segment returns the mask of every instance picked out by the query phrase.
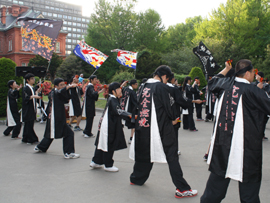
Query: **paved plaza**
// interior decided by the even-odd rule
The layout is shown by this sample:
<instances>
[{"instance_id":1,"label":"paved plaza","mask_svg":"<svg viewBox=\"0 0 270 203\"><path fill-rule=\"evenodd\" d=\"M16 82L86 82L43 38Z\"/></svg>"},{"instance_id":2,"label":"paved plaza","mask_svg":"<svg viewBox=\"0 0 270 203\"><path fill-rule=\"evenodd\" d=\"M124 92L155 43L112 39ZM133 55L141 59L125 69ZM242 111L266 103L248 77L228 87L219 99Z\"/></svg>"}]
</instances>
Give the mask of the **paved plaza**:
<instances>
[{"instance_id":1,"label":"paved plaza","mask_svg":"<svg viewBox=\"0 0 270 203\"><path fill-rule=\"evenodd\" d=\"M47 153L42 153L36 154L33 150L34 146L23 144L18 140L11 140L11 137L0 136L0 159L1 163L0 172L0 203L80 203L89 202L118 203L135 202L142 203L147 202L162 203L171 202L198 203L203 192L209 175L207 164L202 158L209 144L211 132L213 127L213 122L195 121L198 132L191 132L181 129L179 131L179 143L182 154L179 158L184 174L184 176L193 189L197 189L199 193L196 197L180 199L174 197L175 189L170 176L167 164L154 164L153 169L149 178L145 185L141 186L134 186L130 185L129 177L132 171L133 161L128 158L129 148L115 152L114 157L115 163L113 164L119 168L119 172L115 173L106 172L102 169L92 170L88 167L94 152L94 138L84 138L81 132L75 132L75 145L76 153L80 154L81 158L73 160L64 159L62 148L62 139L54 140ZM270 203L270 141L263 141L263 172L262 183L260 193L261 203ZM235 203L239 202L238 185L236 181L231 181L224 203ZM45 127L45 124L35 123L35 130L40 140L42 139ZM97 112L93 126L93 133L96 134L99 119L102 112ZM268 124L266 131L266 136L270 137L270 124ZM131 132L125 128L124 129L127 141ZM5 125L0 125L0 131L3 132L6 127ZM81 121L81 128L85 128L85 121Z\"/></svg>"}]
</instances>

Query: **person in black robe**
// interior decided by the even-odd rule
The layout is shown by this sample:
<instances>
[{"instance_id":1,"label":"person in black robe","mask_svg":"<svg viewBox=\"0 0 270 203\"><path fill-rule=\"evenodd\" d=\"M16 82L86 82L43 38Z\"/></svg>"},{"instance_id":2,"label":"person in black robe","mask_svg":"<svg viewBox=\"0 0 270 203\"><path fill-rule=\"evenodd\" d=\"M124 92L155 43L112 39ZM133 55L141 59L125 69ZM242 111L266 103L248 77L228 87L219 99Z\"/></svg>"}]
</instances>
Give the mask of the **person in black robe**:
<instances>
[{"instance_id":1,"label":"person in black robe","mask_svg":"<svg viewBox=\"0 0 270 203\"><path fill-rule=\"evenodd\" d=\"M141 89L144 85L147 80L147 78L143 78L141 83L137 91L137 97Z\"/></svg>"},{"instance_id":2,"label":"person in black robe","mask_svg":"<svg viewBox=\"0 0 270 203\"><path fill-rule=\"evenodd\" d=\"M114 82L109 85L109 97L105 108L102 116L100 120L99 125L98 132L95 144L96 145L96 149L90 165L91 169L97 168L101 168L104 163L104 170L110 172L116 172L120 170L117 167L113 166L114 161L113 158L114 151L122 149L127 148L121 120L122 118L130 121L131 113L122 110L120 106L119 99L122 95L121 89L119 83Z\"/></svg>"},{"instance_id":3,"label":"person in black robe","mask_svg":"<svg viewBox=\"0 0 270 203\"><path fill-rule=\"evenodd\" d=\"M206 112L205 122L209 122L209 121L214 119L214 108L216 100L216 98L215 94L210 91L208 87L208 84L205 88L205 93L206 103L205 114ZM210 79L211 81L212 76L209 76L208 82Z\"/></svg>"},{"instance_id":4,"label":"person in black robe","mask_svg":"<svg viewBox=\"0 0 270 203\"><path fill-rule=\"evenodd\" d=\"M92 128L94 117L96 114L95 107L95 103L98 99L100 93L104 92L105 90L104 88L98 92L99 91L95 91L94 86L97 82L97 77L96 75L92 75L89 77L89 81L90 81L86 88L84 101L83 108L83 112L86 116L86 124L85 128L83 132L85 138L94 137L94 136L92 133Z\"/></svg>"},{"instance_id":5,"label":"person in black robe","mask_svg":"<svg viewBox=\"0 0 270 203\"><path fill-rule=\"evenodd\" d=\"M193 117L194 104L190 105L187 110L188 112L184 114L183 112L183 129L186 130L194 131L198 131L195 126L195 123ZM194 94L196 93L195 84L197 84L195 80L192 86L191 85L191 77L187 76L189 77L186 77L183 84L183 88L185 97L186 97L191 100L194 100Z\"/></svg>"},{"instance_id":6,"label":"person in black robe","mask_svg":"<svg viewBox=\"0 0 270 203\"><path fill-rule=\"evenodd\" d=\"M133 79L130 82L130 86L127 87L124 92L125 92L126 102L124 109L125 111L130 112L134 115L136 110L137 102L137 95L135 91L138 87L138 85L137 80ZM131 142L132 138L135 131L135 123L130 120L126 120L125 125L128 129L131 129L131 133L129 141L129 145Z\"/></svg>"},{"instance_id":7,"label":"person in black robe","mask_svg":"<svg viewBox=\"0 0 270 203\"><path fill-rule=\"evenodd\" d=\"M38 94L41 90L41 88L38 88L36 92L34 92L33 85L35 82L35 78L33 74L29 73L25 75L26 86L23 88L22 95L22 121L24 122L24 126L22 138L22 143L34 144L38 142L39 141L37 136L34 130L34 123L36 119L36 99L40 99L40 95L39 97Z\"/></svg>"},{"instance_id":8,"label":"person in black robe","mask_svg":"<svg viewBox=\"0 0 270 203\"><path fill-rule=\"evenodd\" d=\"M80 121L81 123L82 114L81 97L83 95L83 91L81 87L77 86L76 88L70 88L69 90L70 94L69 107L69 113L70 119L69 126L72 127L71 125L74 119L76 118L77 120L76 126L74 127L74 131L79 131L83 130L79 127ZM74 84L78 84L79 80L78 77L80 76L76 75L72 77L72 80L71 85Z\"/></svg>"},{"instance_id":9,"label":"person in black robe","mask_svg":"<svg viewBox=\"0 0 270 203\"><path fill-rule=\"evenodd\" d=\"M200 90L199 88L200 84L200 79L199 77L195 77L194 80L196 81L196 85L195 83L194 87L196 91L194 94L194 98L195 100L199 100L201 99L201 95L203 94ZM199 104L195 103L196 113L197 121L204 121L204 119L202 119L202 103Z\"/></svg>"},{"instance_id":10,"label":"person in black robe","mask_svg":"<svg viewBox=\"0 0 270 203\"><path fill-rule=\"evenodd\" d=\"M130 147L130 158L136 161L135 162L130 179L131 185L143 185L148 178L154 162L164 163L168 163L171 176L176 189L175 197L179 198L197 196L197 190L191 190L190 186L183 177L183 174L179 162L179 158L177 153L178 149L173 125L177 124L178 121L174 117L169 94L170 90L166 84L172 73L170 68L165 65L161 65L154 71L154 78L148 79L141 91L138 98L138 117L135 126L135 134Z\"/></svg>"},{"instance_id":11,"label":"person in black robe","mask_svg":"<svg viewBox=\"0 0 270 203\"><path fill-rule=\"evenodd\" d=\"M178 131L180 127L181 119L180 121L181 115L180 107L186 109L192 105L193 105L192 103L198 104L196 103L202 103L201 99L193 100L183 96L180 91L178 87L173 85L175 81L174 74L172 74L167 83L168 87L169 85L171 100L172 108L174 115L174 119L179 119L177 124L175 126L174 124L174 129L176 137L176 141L178 145ZM181 153L179 149L178 151L178 155L182 154Z\"/></svg>"},{"instance_id":12,"label":"person in black robe","mask_svg":"<svg viewBox=\"0 0 270 203\"><path fill-rule=\"evenodd\" d=\"M264 91L249 83L253 81L255 75L253 67L250 60L242 59L236 63L235 70L235 77L228 78L223 76L233 67L226 62L225 67L217 76L212 78L208 84L209 88L213 93L222 94L219 100L217 110L214 128L207 162L209 164L210 175L204 193L201 198L201 203L220 202L225 198L227 188L231 179L238 181L240 197L241 202L259 203L259 193L262 175L262 149L263 127L262 119L265 114L270 114L270 98ZM262 82L258 87L263 88Z\"/></svg>"},{"instance_id":13,"label":"person in black robe","mask_svg":"<svg viewBox=\"0 0 270 203\"><path fill-rule=\"evenodd\" d=\"M7 114L7 129L2 133L6 136L10 135L11 130L12 132L12 134L11 138L14 139L21 139L19 136L21 128L20 114L18 111L17 100L20 96L19 93L19 91L22 86L23 85L18 86L15 80L9 80L7 84L9 88L7 99L7 110L6 108Z\"/></svg>"},{"instance_id":14,"label":"person in black robe","mask_svg":"<svg viewBox=\"0 0 270 203\"><path fill-rule=\"evenodd\" d=\"M256 74L255 78L256 78L255 82L250 83L256 86L258 86L258 85L260 82L261 78L264 78L264 73L260 71ZM264 131L264 135L263 140L268 140L268 139L265 135L265 131L266 125L269 119L268 115L265 115L263 119L264 126L263 133ZM264 80L261 82L263 83L263 87L262 89L269 94L269 91L266 84Z\"/></svg>"},{"instance_id":15,"label":"person in black robe","mask_svg":"<svg viewBox=\"0 0 270 203\"><path fill-rule=\"evenodd\" d=\"M74 141L74 133L71 129L66 123L65 108L64 104L68 103L70 97L68 89L72 88L76 88L78 84L74 84L67 86L66 85L63 79L59 78L55 78L54 83L55 89L51 91L48 96L49 100L49 112L48 118L46 123L46 127L43 140L34 148L34 152L46 152L54 139L58 139L63 138L63 146L64 158L69 159L73 159L81 157L79 154L75 154Z\"/></svg>"}]
</instances>

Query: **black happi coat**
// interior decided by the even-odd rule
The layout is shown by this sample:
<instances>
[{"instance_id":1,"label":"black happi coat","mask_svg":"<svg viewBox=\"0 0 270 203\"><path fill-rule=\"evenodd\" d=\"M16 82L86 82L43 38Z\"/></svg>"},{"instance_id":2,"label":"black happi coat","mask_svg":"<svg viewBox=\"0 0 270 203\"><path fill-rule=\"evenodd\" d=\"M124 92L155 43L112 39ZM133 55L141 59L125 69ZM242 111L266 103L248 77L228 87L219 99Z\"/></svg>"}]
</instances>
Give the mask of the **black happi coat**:
<instances>
[{"instance_id":1,"label":"black happi coat","mask_svg":"<svg viewBox=\"0 0 270 203\"><path fill-rule=\"evenodd\" d=\"M158 80L150 79L146 82L141 94L140 94L138 98L138 117L135 124L135 134L132 141L130 149L130 158L136 161L141 162L156 162L165 163L174 160L178 159L177 153L178 149L174 128L172 124L172 120L174 120L174 115L172 109L171 102L170 104L169 88L167 85L162 83Z\"/></svg>"},{"instance_id":2,"label":"black happi coat","mask_svg":"<svg viewBox=\"0 0 270 203\"><path fill-rule=\"evenodd\" d=\"M85 93L85 95L83 107L83 116L90 117L94 117L96 115L95 108L95 103L98 99L99 95L97 91L94 90L94 86L90 82L87 86Z\"/></svg>"},{"instance_id":3,"label":"black happi coat","mask_svg":"<svg viewBox=\"0 0 270 203\"><path fill-rule=\"evenodd\" d=\"M46 126L44 137L52 139L56 139L61 138L67 133L65 132L67 128L65 111L65 104L67 104L70 97L69 92L65 87L59 90L55 89L51 91L49 95L48 94L49 101L48 105L50 105L48 112L49 114Z\"/></svg>"},{"instance_id":4,"label":"black happi coat","mask_svg":"<svg viewBox=\"0 0 270 203\"><path fill-rule=\"evenodd\" d=\"M129 87L125 89L127 90L125 92L129 94L127 94L128 96L127 101L124 110L133 114L134 115L136 110L137 102L137 95L134 90L133 90L131 86L129 86ZM129 129L134 128L135 128L135 123L132 123L131 120L126 120L126 123L125 124Z\"/></svg>"},{"instance_id":5,"label":"black happi coat","mask_svg":"<svg viewBox=\"0 0 270 203\"><path fill-rule=\"evenodd\" d=\"M36 119L36 102L34 98L32 99L30 99L31 96L35 94L33 88L29 85L26 82L26 84L22 91L22 121L24 122L31 121Z\"/></svg>"},{"instance_id":6,"label":"black happi coat","mask_svg":"<svg viewBox=\"0 0 270 203\"><path fill-rule=\"evenodd\" d=\"M81 100L81 95L83 95L83 93L82 88L77 87L75 88L70 88L69 91L70 96L69 107L69 116L77 116L77 117L82 115L82 110L81 103L80 98Z\"/></svg>"},{"instance_id":7,"label":"black happi coat","mask_svg":"<svg viewBox=\"0 0 270 203\"><path fill-rule=\"evenodd\" d=\"M210 90L209 91L209 87L208 84L205 88L205 94L206 102L206 106L208 106L208 109L206 108L206 112L204 113L209 114L207 113L212 114L214 113L214 108L216 100L216 97L214 93ZM207 111L208 110L208 113Z\"/></svg>"},{"instance_id":8,"label":"black happi coat","mask_svg":"<svg viewBox=\"0 0 270 203\"><path fill-rule=\"evenodd\" d=\"M129 90L128 92L129 87L123 87L122 90L122 98L120 100L120 105L122 109L122 110L126 110L126 107L129 96Z\"/></svg>"},{"instance_id":9,"label":"black happi coat","mask_svg":"<svg viewBox=\"0 0 270 203\"><path fill-rule=\"evenodd\" d=\"M187 109L187 108L192 106L192 99L189 99L183 95L179 88L175 86L170 83L167 83L167 84L169 87L170 92L170 96L173 98L174 102L173 102L171 98L171 102L174 115L174 121L177 118L181 118L181 113L180 108ZM173 126L176 128L180 128L180 124L179 122L175 125Z\"/></svg>"},{"instance_id":10,"label":"black happi coat","mask_svg":"<svg viewBox=\"0 0 270 203\"><path fill-rule=\"evenodd\" d=\"M98 130L97 138L95 144L97 148L105 152L118 150L122 149L127 148L127 147L123 130L123 126L121 121L122 117L124 119L130 120L129 116L132 114L121 109L119 101L114 95L110 95L110 96L107 101L107 103L102 116L100 119Z\"/></svg>"},{"instance_id":11,"label":"black happi coat","mask_svg":"<svg viewBox=\"0 0 270 203\"><path fill-rule=\"evenodd\" d=\"M218 78L223 76L218 74L218 76L209 81L209 89L214 93L222 94L218 102L216 118L208 158L209 170L214 173L225 178L230 178L242 182L257 182L261 181L262 163L262 139L264 135L263 132L263 118L265 114L270 114L270 100L267 94L262 90L251 84L246 80L241 78Z\"/></svg>"},{"instance_id":12,"label":"black happi coat","mask_svg":"<svg viewBox=\"0 0 270 203\"><path fill-rule=\"evenodd\" d=\"M185 89L185 95L188 99L193 100L194 100L194 94L195 94L197 90L190 85L188 84L186 84ZM193 105L188 106L188 109L189 113L193 112L193 111L195 104L191 104Z\"/></svg>"},{"instance_id":13,"label":"black happi coat","mask_svg":"<svg viewBox=\"0 0 270 203\"><path fill-rule=\"evenodd\" d=\"M15 126L17 125L15 124L20 122L20 115L18 111L17 100L20 97L19 92L17 89L14 89L14 90L10 88L8 92L7 101L7 126Z\"/></svg>"},{"instance_id":14,"label":"black happi coat","mask_svg":"<svg viewBox=\"0 0 270 203\"><path fill-rule=\"evenodd\" d=\"M195 87L193 88L197 91L194 93L194 99L196 100L201 98L200 93L201 92L198 85L197 84L193 86Z\"/></svg>"}]
</instances>

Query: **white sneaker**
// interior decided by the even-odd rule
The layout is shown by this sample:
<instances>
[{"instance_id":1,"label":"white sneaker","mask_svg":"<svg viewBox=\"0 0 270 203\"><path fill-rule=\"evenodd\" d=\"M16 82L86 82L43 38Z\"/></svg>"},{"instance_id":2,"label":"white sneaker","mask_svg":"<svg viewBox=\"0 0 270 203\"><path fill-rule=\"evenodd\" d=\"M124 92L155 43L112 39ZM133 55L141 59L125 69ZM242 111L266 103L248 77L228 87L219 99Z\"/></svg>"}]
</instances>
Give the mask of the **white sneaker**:
<instances>
[{"instance_id":1,"label":"white sneaker","mask_svg":"<svg viewBox=\"0 0 270 203\"><path fill-rule=\"evenodd\" d=\"M83 134L84 138L94 138L96 136L92 134L91 136L90 136L86 134Z\"/></svg>"},{"instance_id":2,"label":"white sneaker","mask_svg":"<svg viewBox=\"0 0 270 203\"><path fill-rule=\"evenodd\" d=\"M178 151L178 156L181 155L181 151Z\"/></svg>"},{"instance_id":3,"label":"white sneaker","mask_svg":"<svg viewBox=\"0 0 270 203\"><path fill-rule=\"evenodd\" d=\"M45 122L42 120L41 119L40 124L43 124Z\"/></svg>"},{"instance_id":4,"label":"white sneaker","mask_svg":"<svg viewBox=\"0 0 270 203\"><path fill-rule=\"evenodd\" d=\"M89 166L91 167L89 168L96 169L103 167L101 166L103 165L96 164L96 163L92 161Z\"/></svg>"},{"instance_id":5,"label":"white sneaker","mask_svg":"<svg viewBox=\"0 0 270 203\"><path fill-rule=\"evenodd\" d=\"M69 159L75 159L80 157L80 154L70 153L71 154L65 153L64 156L64 158Z\"/></svg>"},{"instance_id":6,"label":"white sneaker","mask_svg":"<svg viewBox=\"0 0 270 203\"><path fill-rule=\"evenodd\" d=\"M182 192L178 189L176 189L175 197L177 198L192 197L196 196L198 193L198 191L196 190L187 190Z\"/></svg>"},{"instance_id":7,"label":"white sneaker","mask_svg":"<svg viewBox=\"0 0 270 203\"><path fill-rule=\"evenodd\" d=\"M34 149L33 149L35 152L36 153L42 152L42 150L40 150L36 145Z\"/></svg>"},{"instance_id":8,"label":"white sneaker","mask_svg":"<svg viewBox=\"0 0 270 203\"><path fill-rule=\"evenodd\" d=\"M110 167L105 167L104 165L104 170L108 172L117 172L120 170L118 168L114 166Z\"/></svg>"}]
</instances>

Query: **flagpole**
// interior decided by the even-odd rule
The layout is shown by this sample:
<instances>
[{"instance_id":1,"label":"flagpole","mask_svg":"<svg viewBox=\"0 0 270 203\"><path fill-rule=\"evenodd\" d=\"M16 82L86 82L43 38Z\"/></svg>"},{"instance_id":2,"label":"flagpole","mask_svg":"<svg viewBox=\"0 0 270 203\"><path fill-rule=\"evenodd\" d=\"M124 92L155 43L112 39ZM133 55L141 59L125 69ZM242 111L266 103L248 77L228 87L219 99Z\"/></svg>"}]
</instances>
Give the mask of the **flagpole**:
<instances>
[{"instance_id":1,"label":"flagpole","mask_svg":"<svg viewBox=\"0 0 270 203\"><path fill-rule=\"evenodd\" d=\"M47 74L51 63L51 59L50 58L48 65L46 73L47 71Z\"/></svg>"},{"instance_id":2,"label":"flagpole","mask_svg":"<svg viewBox=\"0 0 270 203\"><path fill-rule=\"evenodd\" d=\"M92 76L97 70L97 69L90 75Z\"/></svg>"}]
</instances>

